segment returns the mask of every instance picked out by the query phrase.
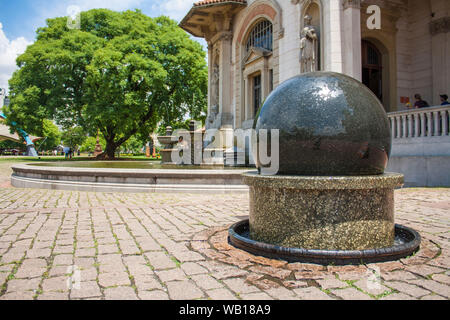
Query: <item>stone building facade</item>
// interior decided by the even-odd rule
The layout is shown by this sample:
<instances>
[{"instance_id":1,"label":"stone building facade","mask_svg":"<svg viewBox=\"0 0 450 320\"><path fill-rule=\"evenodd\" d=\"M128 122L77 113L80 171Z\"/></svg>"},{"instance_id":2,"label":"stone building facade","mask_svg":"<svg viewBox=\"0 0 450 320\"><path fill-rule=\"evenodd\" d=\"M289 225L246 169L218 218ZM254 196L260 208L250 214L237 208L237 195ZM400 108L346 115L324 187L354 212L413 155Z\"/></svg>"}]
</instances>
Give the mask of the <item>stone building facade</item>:
<instances>
[{"instance_id":1,"label":"stone building facade","mask_svg":"<svg viewBox=\"0 0 450 320\"><path fill-rule=\"evenodd\" d=\"M193 36L205 38L208 44L209 67L210 81L207 128L215 128L225 131L232 129L248 129L252 127L256 112L270 92L284 81L301 73L301 39L307 14L311 19L311 24L318 33L317 58L317 69L347 74L365 83L380 98L387 112L400 111L408 100L414 103L414 94L419 93L431 105L439 105L439 94L450 93L450 0L225 0L204 0L196 3L179 25Z\"/></svg>"}]
</instances>

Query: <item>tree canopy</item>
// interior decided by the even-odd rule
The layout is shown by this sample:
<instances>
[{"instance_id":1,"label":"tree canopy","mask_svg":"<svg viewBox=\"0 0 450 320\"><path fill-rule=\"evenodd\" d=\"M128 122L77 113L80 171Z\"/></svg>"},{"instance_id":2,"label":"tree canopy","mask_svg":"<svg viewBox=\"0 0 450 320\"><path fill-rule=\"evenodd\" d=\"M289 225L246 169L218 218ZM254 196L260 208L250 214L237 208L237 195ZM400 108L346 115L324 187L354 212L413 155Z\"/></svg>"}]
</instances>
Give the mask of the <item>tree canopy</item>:
<instances>
[{"instance_id":1,"label":"tree canopy","mask_svg":"<svg viewBox=\"0 0 450 320\"><path fill-rule=\"evenodd\" d=\"M36 42L27 48L26 52L17 59L18 69L10 81L11 104L5 111L9 122L16 121L25 131L43 136L43 119L51 119L64 128L82 127L85 132L95 136L98 128L106 142L105 157L114 158L115 150L133 136L148 137L158 124L182 121L189 112L191 118L200 118L206 110L207 70L204 51L201 45L192 39L172 20L166 17L151 18L138 11L116 12L104 9L95 9L81 13L81 28L73 30L67 27L67 17L48 19L46 27L38 29Z\"/></svg>"},{"instance_id":2,"label":"tree canopy","mask_svg":"<svg viewBox=\"0 0 450 320\"><path fill-rule=\"evenodd\" d=\"M44 118L43 123L42 135L43 139L36 142L37 149L40 151L51 151L56 149L60 145L61 141L62 134L57 126L50 120Z\"/></svg>"}]
</instances>

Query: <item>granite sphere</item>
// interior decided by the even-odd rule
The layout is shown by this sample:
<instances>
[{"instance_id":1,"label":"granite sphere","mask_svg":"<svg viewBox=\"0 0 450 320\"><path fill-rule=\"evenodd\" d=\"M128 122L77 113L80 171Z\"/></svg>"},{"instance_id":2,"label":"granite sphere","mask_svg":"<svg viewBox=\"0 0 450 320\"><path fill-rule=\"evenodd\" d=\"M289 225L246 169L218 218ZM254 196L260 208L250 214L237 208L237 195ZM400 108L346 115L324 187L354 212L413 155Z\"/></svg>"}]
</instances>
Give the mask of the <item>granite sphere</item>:
<instances>
[{"instance_id":1,"label":"granite sphere","mask_svg":"<svg viewBox=\"0 0 450 320\"><path fill-rule=\"evenodd\" d=\"M271 93L259 111L254 126L256 132L258 148L263 148L259 144L262 129L268 130L279 129L279 159L280 165L278 174L283 175L331 176L372 175L383 174L387 166L392 144L391 133L388 117L381 103L371 90L360 82L343 74L328 72L314 72L300 75L286 81ZM254 156L259 170L268 164L261 163L258 152ZM270 155L271 139L268 139L268 151Z\"/></svg>"}]
</instances>

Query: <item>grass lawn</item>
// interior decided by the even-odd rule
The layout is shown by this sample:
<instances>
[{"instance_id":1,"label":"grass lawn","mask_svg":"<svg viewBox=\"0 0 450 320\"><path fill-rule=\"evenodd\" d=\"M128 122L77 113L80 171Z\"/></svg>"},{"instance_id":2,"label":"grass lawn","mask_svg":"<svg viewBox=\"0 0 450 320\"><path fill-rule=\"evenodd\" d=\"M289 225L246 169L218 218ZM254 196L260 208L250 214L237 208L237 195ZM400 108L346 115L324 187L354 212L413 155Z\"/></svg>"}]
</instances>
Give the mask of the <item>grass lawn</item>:
<instances>
[{"instance_id":1,"label":"grass lawn","mask_svg":"<svg viewBox=\"0 0 450 320\"><path fill-rule=\"evenodd\" d=\"M12 172L11 167L15 164L21 163L42 162L52 162L63 161L67 162L88 161L94 161L96 160L92 157L83 156L79 157L75 157L72 159L67 159L63 156L43 156L39 158L35 157L13 156L0 156L0 188L3 187L8 186ZM146 156L125 156L115 160L120 161L154 161L156 162L161 160L151 158L147 158Z\"/></svg>"}]
</instances>

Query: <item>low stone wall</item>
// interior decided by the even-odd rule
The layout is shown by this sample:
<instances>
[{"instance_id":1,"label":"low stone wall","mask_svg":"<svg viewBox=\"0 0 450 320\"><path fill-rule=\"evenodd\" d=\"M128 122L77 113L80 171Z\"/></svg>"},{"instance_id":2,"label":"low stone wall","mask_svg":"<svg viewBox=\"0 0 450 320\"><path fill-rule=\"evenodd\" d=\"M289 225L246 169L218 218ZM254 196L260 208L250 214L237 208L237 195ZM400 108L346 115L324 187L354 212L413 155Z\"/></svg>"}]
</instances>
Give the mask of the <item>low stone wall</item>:
<instances>
[{"instance_id":1,"label":"low stone wall","mask_svg":"<svg viewBox=\"0 0 450 320\"><path fill-rule=\"evenodd\" d=\"M450 113L450 106L444 106L442 107L436 107L397 112L388 114L390 120L393 139L393 147L387 172L398 172L405 175L405 187L450 187Z\"/></svg>"},{"instance_id":2,"label":"low stone wall","mask_svg":"<svg viewBox=\"0 0 450 320\"><path fill-rule=\"evenodd\" d=\"M405 175L405 187L450 187L450 156L396 156L391 158L388 168L388 172L399 172Z\"/></svg>"},{"instance_id":3,"label":"low stone wall","mask_svg":"<svg viewBox=\"0 0 450 320\"><path fill-rule=\"evenodd\" d=\"M163 170L109 169L64 168L56 167L42 167L23 164L12 166L13 174L11 178L11 183L14 187L23 188L39 188L46 189L103 192L175 192L198 193L227 193L248 191L248 187L243 185L241 175L248 170L172 170Z\"/></svg>"}]
</instances>

